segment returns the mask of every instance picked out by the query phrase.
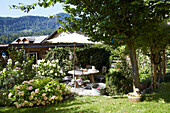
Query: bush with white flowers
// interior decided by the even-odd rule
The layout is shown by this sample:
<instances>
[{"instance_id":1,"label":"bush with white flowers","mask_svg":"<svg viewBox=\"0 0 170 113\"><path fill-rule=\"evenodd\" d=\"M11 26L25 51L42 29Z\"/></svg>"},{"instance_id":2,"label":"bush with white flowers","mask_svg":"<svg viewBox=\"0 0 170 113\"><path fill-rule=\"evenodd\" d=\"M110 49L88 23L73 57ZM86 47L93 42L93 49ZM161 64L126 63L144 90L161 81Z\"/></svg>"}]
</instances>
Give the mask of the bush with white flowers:
<instances>
[{"instance_id":1,"label":"bush with white flowers","mask_svg":"<svg viewBox=\"0 0 170 113\"><path fill-rule=\"evenodd\" d=\"M61 67L62 71L64 74L68 72L68 71L72 69L73 59L70 58L72 57L70 57L72 53L70 49L71 48L63 47L65 48L61 47L54 47L56 48L51 49L53 48L49 48L49 50L45 57L45 61L49 62L48 61L48 60L51 61L57 60L60 67Z\"/></svg>"},{"instance_id":2,"label":"bush with white flowers","mask_svg":"<svg viewBox=\"0 0 170 113\"><path fill-rule=\"evenodd\" d=\"M25 81L20 85L14 86L14 88L10 90L10 92L8 95L8 97L17 108L29 106L29 107L43 105L48 105L59 102L63 100L63 96L66 95L70 94L70 89L66 84L62 84L57 81L56 81L49 77L44 77L44 78L29 80L30 81Z\"/></svg>"},{"instance_id":3,"label":"bush with white flowers","mask_svg":"<svg viewBox=\"0 0 170 113\"><path fill-rule=\"evenodd\" d=\"M5 69L4 67L2 71L0 71L0 83L3 87L4 86L9 89L13 87L13 85L22 83L24 80L28 80L33 79L34 75L35 77L36 72L33 68L32 70L33 61L28 59L24 59L26 60L21 63L17 61L16 61L13 66L12 61L13 63L12 59L8 59L8 61Z\"/></svg>"},{"instance_id":4,"label":"bush with white flowers","mask_svg":"<svg viewBox=\"0 0 170 113\"><path fill-rule=\"evenodd\" d=\"M58 60L54 60L50 61L50 60L47 61L43 60L39 60L38 62L38 66L36 67L37 69L37 76L40 77L51 77L55 79L57 79L61 78L62 74L63 76L64 74L60 72L60 68L61 68L58 63Z\"/></svg>"}]
</instances>

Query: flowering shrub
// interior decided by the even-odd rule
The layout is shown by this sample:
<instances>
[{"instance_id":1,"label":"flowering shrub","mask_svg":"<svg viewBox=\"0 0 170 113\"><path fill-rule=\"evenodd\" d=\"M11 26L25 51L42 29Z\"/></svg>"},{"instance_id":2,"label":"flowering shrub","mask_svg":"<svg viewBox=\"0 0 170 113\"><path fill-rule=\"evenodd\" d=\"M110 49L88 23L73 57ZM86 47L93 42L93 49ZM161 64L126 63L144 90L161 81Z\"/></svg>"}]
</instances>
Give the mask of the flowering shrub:
<instances>
[{"instance_id":1,"label":"flowering shrub","mask_svg":"<svg viewBox=\"0 0 170 113\"><path fill-rule=\"evenodd\" d=\"M58 63L58 60L51 60L53 61L47 60L49 61L42 60L40 61L39 59L37 70L38 68L38 71L37 76L41 77L42 76L56 78L61 78L62 75L66 75L64 74L66 73L62 74L60 71L60 67L61 68Z\"/></svg>"},{"instance_id":2,"label":"flowering shrub","mask_svg":"<svg viewBox=\"0 0 170 113\"><path fill-rule=\"evenodd\" d=\"M71 59L73 58L69 57L73 55L71 55L71 51L70 48L64 47L65 48L61 47L54 47L56 48L51 49L53 48L49 48L49 50L45 57L45 61L46 61L50 60L48 61L58 60L58 64L62 69L63 72L66 73L70 70L71 70L72 66L71 67L72 63L72 60Z\"/></svg>"},{"instance_id":3,"label":"flowering shrub","mask_svg":"<svg viewBox=\"0 0 170 113\"><path fill-rule=\"evenodd\" d=\"M22 49L20 50L12 49L8 51L10 55L10 57L7 62L8 63L4 64L5 68L3 68L0 72L0 105L9 105L8 98L9 89L13 88L14 85L22 83L24 80L28 80L32 79L35 75L37 73L35 73L36 71L32 69L33 59L30 60L26 55L25 57L24 50Z\"/></svg>"},{"instance_id":4,"label":"flowering shrub","mask_svg":"<svg viewBox=\"0 0 170 113\"><path fill-rule=\"evenodd\" d=\"M29 81L25 81L20 85L16 86L15 85L13 89L11 89L9 95L8 93L8 97L17 108L28 106L32 107L33 106L43 105L47 105L51 104L56 103L63 100L63 95L67 95L70 94L70 90L68 86L66 84L62 84L57 81L55 81L52 79L48 77L46 78L38 79L34 79Z\"/></svg>"},{"instance_id":5,"label":"flowering shrub","mask_svg":"<svg viewBox=\"0 0 170 113\"><path fill-rule=\"evenodd\" d=\"M6 86L8 89L12 88L15 84L19 84L23 82L25 80L29 80L31 79L35 76L36 72L35 74L35 70L32 69L32 67L33 61L28 59L24 59L26 60L22 62L24 63L19 63L17 60L14 64L14 67L12 63L13 62L12 59L8 59L8 61L5 69L4 67L3 69L0 73L0 83L2 86Z\"/></svg>"}]
</instances>

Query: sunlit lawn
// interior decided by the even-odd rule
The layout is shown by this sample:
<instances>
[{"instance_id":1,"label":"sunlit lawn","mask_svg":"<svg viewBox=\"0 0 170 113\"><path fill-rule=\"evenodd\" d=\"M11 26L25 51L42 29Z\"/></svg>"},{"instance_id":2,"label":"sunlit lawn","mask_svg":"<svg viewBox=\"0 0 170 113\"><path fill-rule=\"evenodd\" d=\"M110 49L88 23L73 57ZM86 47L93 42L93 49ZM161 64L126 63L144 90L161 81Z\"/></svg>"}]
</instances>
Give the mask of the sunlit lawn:
<instances>
[{"instance_id":1,"label":"sunlit lawn","mask_svg":"<svg viewBox=\"0 0 170 113\"><path fill-rule=\"evenodd\" d=\"M148 112L157 113L170 113L170 82L168 83L162 83L161 87L152 94L150 95L146 95L146 97L145 101L138 103L133 103L129 101L125 96L124 98L118 97L112 97L112 98L100 96L99 97L91 96L78 96L65 101L63 103L47 106L38 107L28 108L20 108L18 109L14 107L0 107L0 112L5 113L150 113Z\"/></svg>"}]
</instances>

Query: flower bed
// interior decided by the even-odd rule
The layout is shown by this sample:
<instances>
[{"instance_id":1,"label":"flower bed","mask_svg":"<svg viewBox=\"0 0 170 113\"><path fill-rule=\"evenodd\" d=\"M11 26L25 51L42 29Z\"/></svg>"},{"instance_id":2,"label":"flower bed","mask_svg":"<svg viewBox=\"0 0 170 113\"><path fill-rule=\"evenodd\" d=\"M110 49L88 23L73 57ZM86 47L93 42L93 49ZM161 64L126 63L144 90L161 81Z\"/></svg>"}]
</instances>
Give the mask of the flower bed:
<instances>
[{"instance_id":1,"label":"flower bed","mask_svg":"<svg viewBox=\"0 0 170 113\"><path fill-rule=\"evenodd\" d=\"M66 84L62 84L57 81L55 81L52 79L48 77L49 78L44 78L27 81L25 81L20 85L16 86L15 85L13 89L11 89L9 94L8 97L17 108L28 106L33 107L31 106L47 105L55 103L63 100L63 95L67 95L70 94L70 89Z\"/></svg>"}]
</instances>

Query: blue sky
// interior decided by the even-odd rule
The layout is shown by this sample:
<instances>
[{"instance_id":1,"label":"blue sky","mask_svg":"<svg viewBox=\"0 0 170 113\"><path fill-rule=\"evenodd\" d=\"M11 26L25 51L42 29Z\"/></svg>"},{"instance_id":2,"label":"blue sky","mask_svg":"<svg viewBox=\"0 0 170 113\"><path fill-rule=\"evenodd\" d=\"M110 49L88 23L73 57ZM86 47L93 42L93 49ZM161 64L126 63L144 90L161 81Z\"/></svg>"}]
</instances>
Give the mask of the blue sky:
<instances>
[{"instance_id":1,"label":"blue sky","mask_svg":"<svg viewBox=\"0 0 170 113\"><path fill-rule=\"evenodd\" d=\"M62 8L62 4L58 3L53 7L48 8L44 9L45 8L36 7L33 11L32 9L29 13L25 13L19 10L15 9L10 9L9 5L17 5L19 3L30 4L35 3L38 1L36 0L1 0L0 7L0 17L18 17L30 15L37 16L44 16L48 17L50 15L54 15L61 12L64 12Z\"/></svg>"}]
</instances>

